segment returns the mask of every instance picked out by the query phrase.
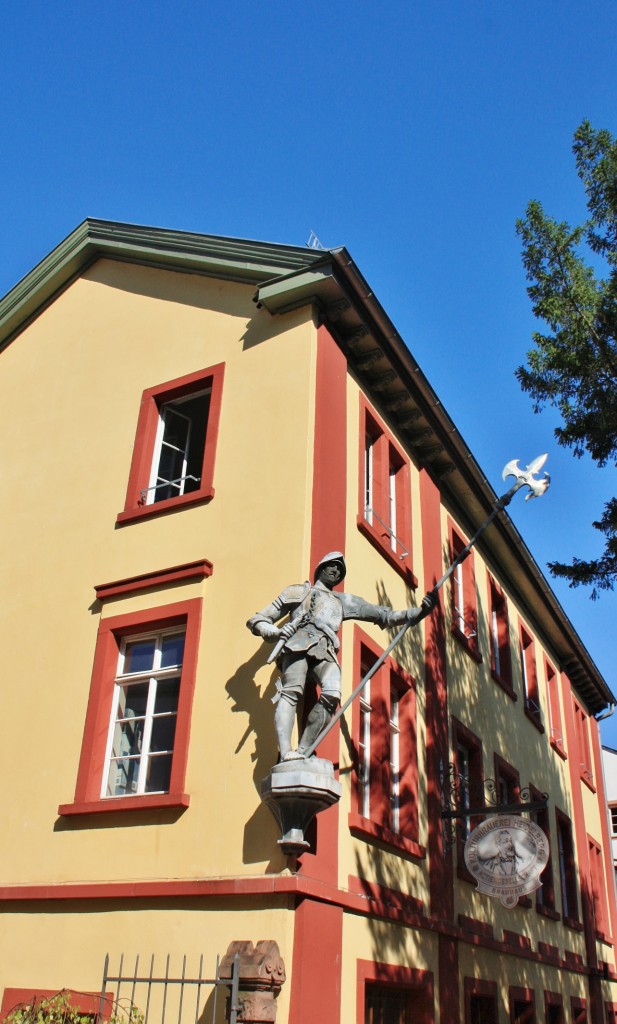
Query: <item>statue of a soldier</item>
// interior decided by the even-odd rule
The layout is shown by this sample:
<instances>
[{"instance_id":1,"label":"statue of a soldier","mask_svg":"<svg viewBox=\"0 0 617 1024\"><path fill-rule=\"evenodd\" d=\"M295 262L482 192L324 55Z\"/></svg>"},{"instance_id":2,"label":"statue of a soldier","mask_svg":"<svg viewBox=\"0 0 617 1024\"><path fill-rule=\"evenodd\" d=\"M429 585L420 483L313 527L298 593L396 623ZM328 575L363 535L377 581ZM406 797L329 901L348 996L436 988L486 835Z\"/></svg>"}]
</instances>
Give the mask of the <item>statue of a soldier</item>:
<instances>
[{"instance_id":1,"label":"statue of a soldier","mask_svg":"<svg viewBox=\"0 0 617 1024\"><path fill-rule=\"evenodd\" d=\"M434 608L436 597L432 593L425 597L420 608L393 611L384 606L372 604L355 595L334 592L333 588L347 575L343 553L331 552L324 556L315 568L313 586L310 581L286 587L272 603L250 618L247 624L252 633L268 641L277 643L277 664L282 674L277 686L275 721L281 759L286 761L302 758L334 715L341 700L341 673L337 657L339 647L338 632L344 619L354 619L376 623L382 628L417 622ZM292 749L291 739L298 701L303 692L309 674L319 683L321 691L318 701L311 711L297 749ZM291 619L280 628L274 624L288 613Z\"/></svg>"}]
</instances>

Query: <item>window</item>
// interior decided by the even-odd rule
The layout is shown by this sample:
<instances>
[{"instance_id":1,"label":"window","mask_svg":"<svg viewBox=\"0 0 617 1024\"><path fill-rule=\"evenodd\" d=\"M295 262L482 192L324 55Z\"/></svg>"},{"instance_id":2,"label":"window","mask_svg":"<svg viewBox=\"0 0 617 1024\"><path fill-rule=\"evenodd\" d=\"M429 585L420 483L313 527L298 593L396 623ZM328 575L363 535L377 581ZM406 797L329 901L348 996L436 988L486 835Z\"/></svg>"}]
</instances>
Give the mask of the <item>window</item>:
<instances>
[{"instance_id":1,"label":"window","mask_svg":"<svg viewBox=\"0 0 617 1024\"><path fill-rule=\"evenodd\" d=\"M588 1020L586 1000L576 997L571 997L571 1016L572 1024L587 1024Z\"/></svg>"},{"instance_id":2,"label":"window","mask_svg":"<svg viewBox=\"0 0 617 1024\"><path fill-rule=\"evenodd\" d=\"M489 586L490 643L491 647L491 669L493 677L512 698L516 699L513 689L511 653L510 643L508 609L505 596L495 581L490 578Z\"/></svg>"},{"instance_id":3,"label":"window","mask_svg":"<svg viewBox=\"0 0 617 1024\"><path fill-rule=\"evenodd\" d=\"M521 624L520 631L520 655L523 684L524 704L525 713L539 730L543 731L540 706L535 649L535 643L529 632Z\"/></svg>"},{"instance_id":4,"label":"window","mask_svg":"<svg viewBox=\"0 0 617 1024\"><path fill-rule=\"evenodd\" d=\"M599 844L588 835L588 846L590 865L590 871L595 928L596 934L601 938L607 938L609 932L608 917L608 908L606 898L607 888L604 874L602 850Z\"/></svg>"},{"instance_id":5,"label":"window","mask_svg":"<svg viewBox=\"0 0 617 1024\"><path fill-rule=\"evenodd\" d=\"M575 701L573 701L575 725L581 779L595 792L589 737L588 717L581 706Z\"/></svg>"},{"instance_id":6,"label":"window","mask_svg":"<svg viewBox=\"0 0 617 1024\"><path fill-rule=\"evenodd\" d=\"M570 925L577 925L579 920L578 909L578 900L576 884L576 870L572 832L570 820L560 811L556 809L557 840L562 909L562 916L565 922Z\"/></svg>"},{"instance_id":7,"label":"window","mask_svg":"<svg viewBox=\"0 0 617 1024\"><path fill-rule=\"evenodd\" d=\"M548 697L550 740L551 746L565 759L567 756L565 749L559 692L559 678L555 670L549 662L545 660L545 668Z\"/></svg>"},{"instance_id":8,"label":"window","mask_svg":"<svg viewBox=\"0 0 617 1024\"><path fill-rule=\"evenodd\" d=\"M433 974L428 971L395 965L362 960L357 960L357 1024L432 1024L434 1020L434 985Z\"/></svg>"},{"instance_id":9,"label":"window","mask_svg":"<svg viewBox=\"0 0 617 1024\"><path fill-rule=\"evenodd\" d=\"M546 866L540 877L541 887L535 891L536 908L538 912L550 917L559 917L555 912L555 897L551 854L550 815L547 807L542 807L530 812L530 818L545 834L548 840L549 856ZM541 794L533 785L529 786L531 800L541 800Z\"/></svg>"},{"instance_id":10,"label":"window","mask_svg":"<svg viewBox=\"0 0 617 1024\"><path fill-rule=\"evenodd\" d=\"M617 838L617 805L609 805L610 817L611 829L611 833L613 838Z\"/></svg>"},{"instance_id":11,"label":"window","mask_svg":"<svg viewBox=\"0 0 617 1024\"><path fill-rule=\"evenodd\" d=\"M358 517L358 528L410 585L417 586L417 581L413 575L411 557L411 493L409 460L362 398L360 413L360 435L363 440L361 448L360 485L360 497Z\"/></svg>"},{"instance_id":12,"label":"window","mask_svg":"<svg viewBox=\"0 0 617 1024\"><path fill-rule=\"evenodd\" d=\"M110 797L149 793L165 793L169 792L185 636L185 629L171 629L121 640L118 669L115 683L113 705L101 796Z\"/></svg>"},{"instance_id":13,"label":"window","mask_svg":"<svg viewBox=\"0 0 617 1024\"><path fill-rule=\"evenodd\" d=\"M186 807L190 799L184 792L191 710L195 682L202 599L195 598L155 609L102 618L100 623L74 801L58 808L62 816L157 807ZM204 565L194 569L191 578L210 574ZM114 592L122 584L111 584L108 589ZM165 574L158 574L151 579L160 580ZM124 581L128 592L132 581Z\"/></svg>"},{"instance_id":14,"label":"window","mask_svg":"<svg viewBox=\"0 0 617 1024\"><path fill-rule=\"evenodd\" d=\"M494 754L495 772L495 793L498 805L503 806L515 804L519 802L520 790L520 777L518 772L498 755Z\"/></svg>"},{"instance_id":15,"label":"window","mask_svg":"<svg viewBox=\"0 0 617 1024\"><path fill-rule=\"evenodd\" d=\"M458 785L458 801L461 810L474 809L483 805L484 799L482 744L478 737L457 720L453 718L452 735L454 762ZM471 832L483 819L482 815L458 819L457 838L457 876L475 884L475 880L467 869L464 859L464 845Z\"/></svg>"},{"instance_id":16,"label":"window","mask_svg":"<svg viewBox=\"0 0 617 1024\"><path fill-rule=\"evenodd\" d=\"M498 1024L497 993L497 983L473 978L465 978L465 1024Z\"/></svg>"},{"instance_id":17,"label":"window","mask_svg":"<svg viewBox=\"0 0 617 1024\"><path fill-rule=\"evenodd\" d=\"M454 634L472 656L479 660L477 630L477 603L474 568L474 555L473 550L455 570L451 578L452 614L452 630ZM450 556L451 563L460 555L466 546L466 541L450 522L449 528Z\"/></svg>"},{"instance_id":18,"label":"window","mask_svg":"<svg viewBox=\"0 0 617 1024\"><path fill-rule=\"evenodd\" d=\"M143 391L124 511L117 516L119 523L212 498L215 455L220 411L224 364L213 367Z\"/></svg>"},{"instance_id":19,"label":"window","mask_svg":"<svg viewBox=\"0 0 617 1024\"><path fill-rule=\"evenodd\" d=\"M535 1007L535 998L533 990L526 989L516 986L510 986L509 994L510 1008L510 1024L535 1024L536 1020Z\"/></svg>"},{"instance_id":20,"label":"window","mask_svg":"<svg viewBox=\"0 0 617 1024\"><path fill-rule=\"evenodd\" d=\"M351 828L364 837L372 836L420 856L423 852L417 845L418 819L416 724L416 699L414 681L389 657L369 680L354 706L353 719L354 756L353 801L349 822ZM381 652L368 636L356 626L355 633L355 675L358 683L375 664Z\"/></svg>"},{"instance_id":21,"label":"window","mask_svg":"<svg viewBox=\"0 0 617 1024\"><path fill-rule=\"evenodd\" d=\"M563 1003L563 996L559 993L544 990L545 1014L546 1024L566 1024L565 1013Z\"/></svg>"}]
</instances>

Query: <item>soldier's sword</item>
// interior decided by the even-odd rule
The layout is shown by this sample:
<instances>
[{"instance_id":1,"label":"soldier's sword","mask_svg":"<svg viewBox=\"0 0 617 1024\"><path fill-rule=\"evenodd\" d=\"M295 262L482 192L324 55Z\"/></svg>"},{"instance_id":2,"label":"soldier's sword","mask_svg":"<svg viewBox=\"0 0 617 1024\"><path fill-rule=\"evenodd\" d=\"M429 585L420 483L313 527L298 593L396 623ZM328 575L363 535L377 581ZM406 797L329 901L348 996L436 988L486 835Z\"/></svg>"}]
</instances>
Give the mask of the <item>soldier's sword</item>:
<instances>
[{"instance_id":1,"label":"soldier's sword","mask_svg":"<svg viewBox=\"0 0 617 1024\"><path fill-rule=\"evenodd\" d=\"M313 743L307 750L304 756L310 757L325 737L336 724L350 705L363 690L368 682L400 641L410 626L415 625L428 615L434 606L433 600L434 596L457 568L467 557L479 538L500 512L507 507L518 490L525 486L530 488L525 500L542 496L550 486L550 475L545 472L542 479L535 479L535 475L545 464L547 457L546 453L535 458L524 470L519 467L518 460L512 460L506 464L502 473L502 480L512 475L516 478L514 483L506 493L499 498L490 514L480 526L469 542L460 552L444 574L423 600L418 617L404 624L384 651L363 678L346 701L341 706Z\"/></svg>"}]
</instances>

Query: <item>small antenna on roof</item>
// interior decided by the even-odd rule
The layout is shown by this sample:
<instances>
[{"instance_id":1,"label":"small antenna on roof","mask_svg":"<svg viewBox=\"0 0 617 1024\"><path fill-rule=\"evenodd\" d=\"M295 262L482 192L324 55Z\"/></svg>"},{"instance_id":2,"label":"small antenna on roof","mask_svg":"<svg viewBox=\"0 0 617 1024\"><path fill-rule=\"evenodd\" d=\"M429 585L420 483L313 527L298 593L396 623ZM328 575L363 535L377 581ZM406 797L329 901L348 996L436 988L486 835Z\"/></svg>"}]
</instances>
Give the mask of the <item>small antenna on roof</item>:
<instances>
[{"instance_id":1,"label":"small antenna on roof","mask_svg":"<svg viewBox=\"0 0 617 1024\"><path fill-rule=\"evenodd\" d=\"M313 230L311 230L309 236L308 240L306 244L308 248L319 250L324 250L324 247Z\"/></svg>"}]
</instances>

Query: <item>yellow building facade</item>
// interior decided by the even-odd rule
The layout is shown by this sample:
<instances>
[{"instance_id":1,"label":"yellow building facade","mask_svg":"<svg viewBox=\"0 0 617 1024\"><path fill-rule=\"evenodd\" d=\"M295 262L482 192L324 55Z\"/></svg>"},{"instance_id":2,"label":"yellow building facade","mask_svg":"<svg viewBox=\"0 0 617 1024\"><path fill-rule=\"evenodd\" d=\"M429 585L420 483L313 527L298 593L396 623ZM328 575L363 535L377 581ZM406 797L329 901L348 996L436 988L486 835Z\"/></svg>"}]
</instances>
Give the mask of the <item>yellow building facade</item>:
<instances>
[{"instance_id":1,"label":"yellow building facade","mask_svg":"<svg viewBox=\"0 0 617 1024\"><path fill-rule=\"evenodd\" d=\"M6 787L1 886L0 980L4 1013L29 992L100 992L104 957L206 964L207 977L234 940L275 941L286 969L276 1002L277 1022L375 1024L397 1022L615 1021L617 1010L614 940L617 924L597 720L615 700L505 512L500 515L442 591L437 609L406 636L318 750L334 764L343 795L309 830L310 850L296 862L283 856L274 818L260 800L260 786L278 757L272 703L278 672L244 622L289 584L303 582L326 551L345 552L345 591L395 610L418 605L492 509L496 496L425 378L346 250L318 251L87 220L0 302L1 399L11 443L6 447L3 527L5 692L2 747ZM530 813L549 837L551 856L540 889L510 909L478 891L463 861L464 830L486 817L441 818L454 780L463 812L484 780L494 780L497 803L516 803L526 791L549 799ZM344 622L340 655L345 699L394 635L368 622ZM214 1013L210 1000L198 1010L205 1023Z\"/></svg>"}]
</instances>

